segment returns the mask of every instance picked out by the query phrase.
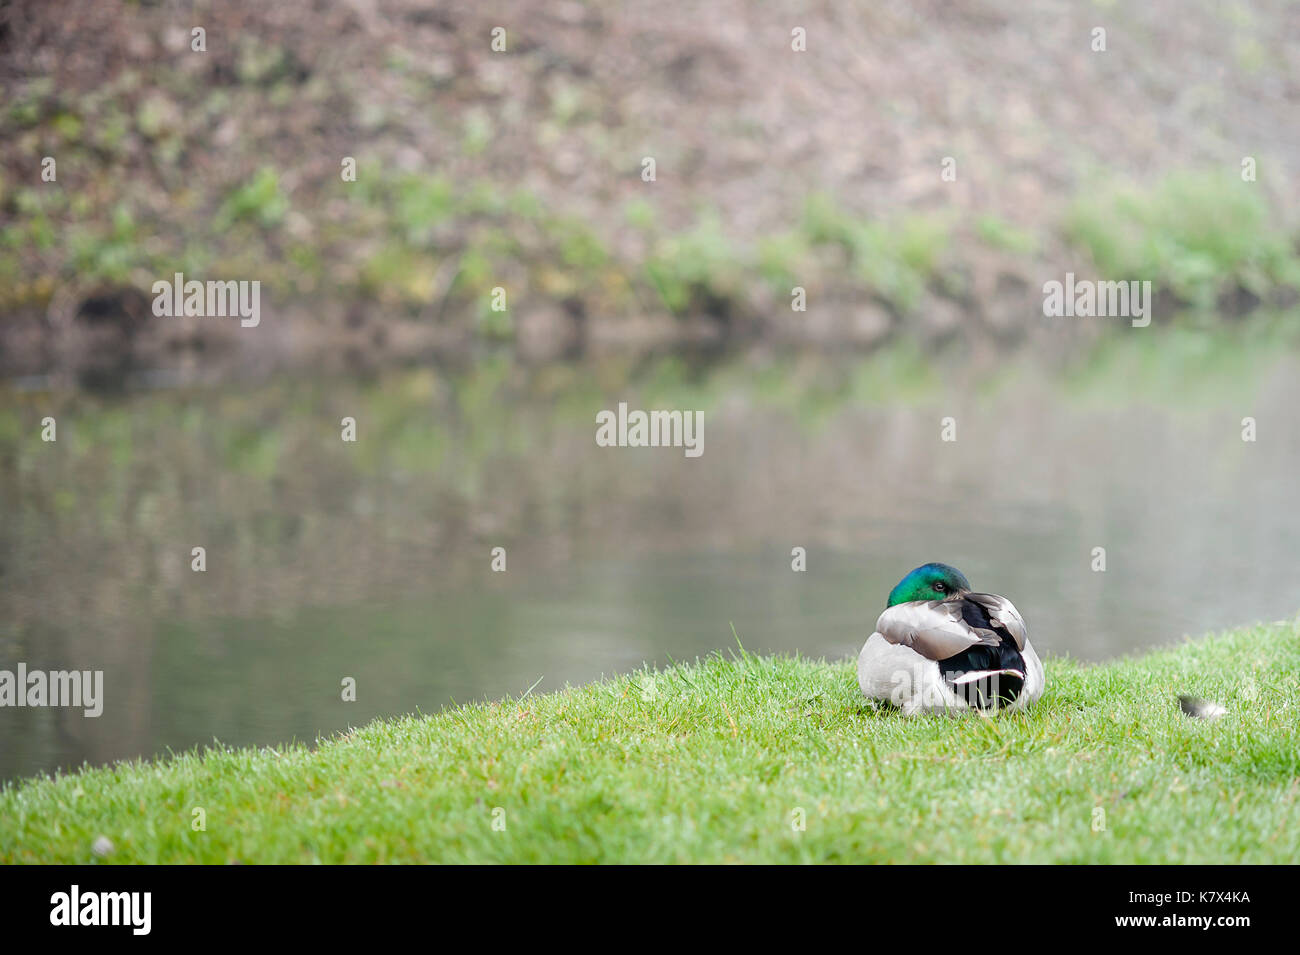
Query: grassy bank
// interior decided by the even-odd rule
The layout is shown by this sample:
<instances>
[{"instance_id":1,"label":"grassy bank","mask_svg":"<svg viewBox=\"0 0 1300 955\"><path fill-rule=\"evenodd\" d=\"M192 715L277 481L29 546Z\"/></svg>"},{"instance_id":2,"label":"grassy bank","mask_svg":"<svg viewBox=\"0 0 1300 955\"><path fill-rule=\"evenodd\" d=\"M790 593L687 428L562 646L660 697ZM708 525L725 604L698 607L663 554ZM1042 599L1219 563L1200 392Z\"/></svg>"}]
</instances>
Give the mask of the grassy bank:
<instances>
[{"instance_id":1,"label":"grassy bank","mask_svg":"<svg viewBox=\"0 0 1300 955\"><path fill-rule=\"evenodd\" d=\"M1089 667L1051 659L1047 695L1028 715L909 721L867 705L858 694L851 665L739 654L622 677L557 693L465 707L435 716L379 722L311 748L222 750L23 783L0 792L0 862L92 862L97 839L104 862L1142 862L1291 862L1300 854L1300 730L1300 621L1249 627L1136 659ZM1215 722L1194 721L1181 714L1175 697L1185 691L1225 703L1229 715ZM206 813L206 831L191 828L197 807Z\"/></svg>"}]
</instances>

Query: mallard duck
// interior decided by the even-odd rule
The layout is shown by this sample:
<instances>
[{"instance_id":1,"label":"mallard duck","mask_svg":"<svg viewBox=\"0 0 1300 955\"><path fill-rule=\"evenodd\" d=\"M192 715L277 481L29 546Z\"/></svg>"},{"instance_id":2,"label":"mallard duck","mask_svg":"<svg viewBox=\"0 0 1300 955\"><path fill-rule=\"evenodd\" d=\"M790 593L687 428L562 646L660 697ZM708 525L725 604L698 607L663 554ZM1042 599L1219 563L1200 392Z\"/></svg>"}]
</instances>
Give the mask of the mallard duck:
<instances>
[{"instance_id":1,"label":"mallard duck","mask_svg":"<svg viewBox=\"0 0 1300 955\"><path fill-rule=\"evenodd\" d=\"M1042 695L1045 683L1044 667L1029 642L1025 623L1013 604L1002 596L973 592L967 578L958 570L943 563L929 563L911 570L889 594L886 608L858 656L858 682L863 693L869 698L890 702L908 716L924 712L950 713L970 709L1023 709Z\"/></svg>"}]
</instances>

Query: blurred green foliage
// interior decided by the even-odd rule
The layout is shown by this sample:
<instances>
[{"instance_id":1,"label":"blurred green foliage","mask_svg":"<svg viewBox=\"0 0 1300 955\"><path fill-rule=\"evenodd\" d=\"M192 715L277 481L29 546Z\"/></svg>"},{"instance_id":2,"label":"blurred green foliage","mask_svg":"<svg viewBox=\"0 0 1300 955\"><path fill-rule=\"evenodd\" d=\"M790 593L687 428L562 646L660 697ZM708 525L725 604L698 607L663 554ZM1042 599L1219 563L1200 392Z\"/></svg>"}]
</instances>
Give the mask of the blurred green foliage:
<instances>
[{"instance_id":1,"label":"blurred green foliage","mask_svg":"<svg viewBox=\"0 0 1300 955\"><path fill-rule=\"evenodd\" d=\"M340 189L327 215L296 215L282 171L265 164L228 188L213 208L181 182L170 200L193 211L194 227L169 244L153 241L155 218L146 203L126 197L107 205L99 192L0 182L0 306L48 298L56 282L143 284L152 274L211 269L240 273L255 267L271 286L299 296L330 294L370 300L401 309L464 317L485 338L506 339L515 333L511 316L488 307L492 288L507 287L512 303L552 303L610 317L658 306L673 315L755 316L801 285L811 294L870 295L903 316L917 311L930 293L952 296L965 290L970 241L1031 263L1053 247L1051 239L991 214L909 213L876 218L855 213L837 196L822 191L808 196L799 219L777 234L744 234L707 206L686 223L666 224L651 198L625 200L616 228L558 206L527 188L424 171L395 173L372 161ZM1294 238L1259 186L1219 172L1179 172L1150 184L1098 187L1069 204L1057 238L1086 252L1106 278L1148 280L1175 300L1206 312L1241 288L1264 300L1281 288L1300 289L1300 258ZM83 126L74 111L46 102L53 92L31 85L9 109L9 122L29 122L28 106L62 135L105 134L101 124ZM168 142L168 103L159 99L142 102L135 120L161 144ZM61 160L60 174L75 175L72 158ZM108 111L107 126L122 118Z\"/></svg>"},{"instance_id":2,"label":"blurred green foliage","mask_svg":"<svg viewBox=\"0 0 1300 955\"><path fill-rule=\"evenodd\" d=\"M1294 240L1276 220L1260 186L1223 172L1182 172L1147 186L1132 184L1094 190L1074 201L1066 220L1066 236L1088 251L1101 274L1112 280L1149 280L1158 288L1167 288L1181 301L1207 311L1235 284L1263 298L1274 285L1300 286L1300 260Z\"/></svg>"},{"instance_id":3,"label":"blurred green foliage","mask_svg":"<svg viewBox=\"0 0 1300 955\"><path fill-rule=\"evenodd\" d=\"M263 228L273 228L281 223L290 207L288 199L281 190L279 176L273 168L261 167L250 180L231 191L218 212L217 221L218 228L226 228L235 222L250 221Z\"/></svg>"},{"instance_id":4,"label":"blurred green foliage","mask_svg":"<svg viewBox=\"0 0 1300 955\"><path fill-rule=\"evenodd\" d=\"M682 315L715 302L724 301L736 292L743 282L747 263L742 252L726 233L716 213L706 212L689 231L660 238L656 242L645 266L645 273L665 307L674 314Z\"/></svg>"},{"instance_id":5,"label":"blurred green foliage","mask_svg":"<svg viewBox=\"0 0 1300 955\"><path fill-rule=\"evenodd\" d=\"M976 233L980 239L993 248L1024 256L1033 256L1039 251L1040 243L1037 236L995 215L982 215L976 219L975 225Z\"/></svg>"}]
</instances>

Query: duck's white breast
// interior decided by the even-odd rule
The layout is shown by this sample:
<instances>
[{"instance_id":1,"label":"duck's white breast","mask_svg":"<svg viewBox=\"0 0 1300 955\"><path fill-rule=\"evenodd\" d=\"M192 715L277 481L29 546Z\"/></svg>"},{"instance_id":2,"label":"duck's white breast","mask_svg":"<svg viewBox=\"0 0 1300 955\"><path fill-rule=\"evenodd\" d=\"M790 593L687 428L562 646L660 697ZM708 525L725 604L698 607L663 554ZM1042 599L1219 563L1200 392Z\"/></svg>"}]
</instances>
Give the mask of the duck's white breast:
<instances>
[{"instance_id":1,"label":"duck's white breast","mask_svg":"<svg viewBox=\"0 0 1300 955\"><path fill-rule=\"evenodd\" d=\"M924 712L942 712L967 708L966 704L955 695L942 678L938 664L906 646L892 643L876 631L868 638L858 658L858 680L861 690L867 697L892 703L909 716Z\"/></svg>"}]
</instances>

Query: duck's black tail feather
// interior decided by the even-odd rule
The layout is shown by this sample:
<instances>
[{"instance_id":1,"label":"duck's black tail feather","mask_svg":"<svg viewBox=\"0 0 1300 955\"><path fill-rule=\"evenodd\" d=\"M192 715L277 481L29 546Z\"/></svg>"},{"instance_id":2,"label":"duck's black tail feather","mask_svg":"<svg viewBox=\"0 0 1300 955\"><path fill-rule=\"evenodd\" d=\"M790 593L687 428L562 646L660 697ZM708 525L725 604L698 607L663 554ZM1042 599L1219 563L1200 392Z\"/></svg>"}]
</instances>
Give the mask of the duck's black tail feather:
<instances>
[{"instance_id":1,"label":"duck's black tail feather","mask_svg":"<svg viewBox=\"0 0 1300 955\"><path fill-rule=\"evenodd\" d=\"M1018 697L1024 686L1026 667L1023 657L1013 641L1007 636L1003 636L999 647L974 646L964 652L939 663L941 674L955 694L970 705L984 709L1010 704Z\"/></svg>"}]
</instances>

